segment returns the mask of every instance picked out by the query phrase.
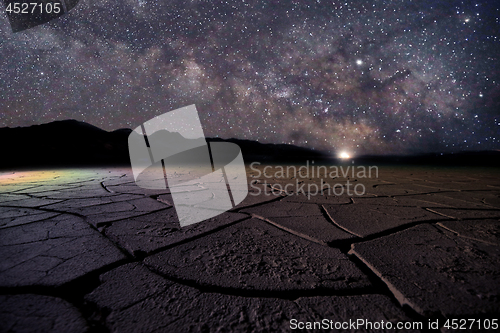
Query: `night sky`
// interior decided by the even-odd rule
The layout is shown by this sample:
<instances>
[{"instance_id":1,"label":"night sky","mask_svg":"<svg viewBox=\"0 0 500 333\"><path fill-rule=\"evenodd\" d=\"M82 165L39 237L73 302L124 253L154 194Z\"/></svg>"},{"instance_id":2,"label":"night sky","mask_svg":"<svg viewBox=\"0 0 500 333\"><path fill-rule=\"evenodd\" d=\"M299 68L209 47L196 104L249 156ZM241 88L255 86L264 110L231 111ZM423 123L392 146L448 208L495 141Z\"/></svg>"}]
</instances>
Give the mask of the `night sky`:
<instances>
[{"instance_id":1,"label":"night sky","mask_svg":"<svg viewBox=\"0 0 500 333\"><path fill-rule=\"evenodd\" d=\"M238 1L83 0L67 15L43 25L13 34L5 13L0 15L0 126L24 126L65 119L78 119L108 130L126 127L134 128L153 117L183 106L196 103L206 136L257 140L261 142L286 143L334 152L344 150L352 154L395 154L500 149L500 9L497 1L308 1L242 0Z\"/></svg>"}]
</instances>

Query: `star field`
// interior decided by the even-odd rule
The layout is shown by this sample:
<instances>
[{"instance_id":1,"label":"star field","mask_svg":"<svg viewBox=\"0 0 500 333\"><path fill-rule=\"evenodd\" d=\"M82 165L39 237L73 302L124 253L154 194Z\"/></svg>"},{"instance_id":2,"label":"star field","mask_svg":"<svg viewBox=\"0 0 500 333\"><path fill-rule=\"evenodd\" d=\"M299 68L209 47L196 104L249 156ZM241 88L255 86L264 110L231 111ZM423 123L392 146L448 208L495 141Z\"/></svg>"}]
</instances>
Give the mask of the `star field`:
<instances>
[{"instance_id":1,"label":"star field","mask_svg":"<svg viewBox=\"0 0 500 333\"><path fill-rule=\"evenodd\" d=\"M334 152L342 149L354 154L385 154L500 149L500 7L493 1L299 1L257 0L223 1L82 0L67 15L43 25L22 32L12 33L6 15L0 15L0 126L24 126L71 118L85 121L105 129L134 128L153 117L182 106L196 103L206 136L257 140L261 142L286 143Z\"/></svg>"}]
</instances>

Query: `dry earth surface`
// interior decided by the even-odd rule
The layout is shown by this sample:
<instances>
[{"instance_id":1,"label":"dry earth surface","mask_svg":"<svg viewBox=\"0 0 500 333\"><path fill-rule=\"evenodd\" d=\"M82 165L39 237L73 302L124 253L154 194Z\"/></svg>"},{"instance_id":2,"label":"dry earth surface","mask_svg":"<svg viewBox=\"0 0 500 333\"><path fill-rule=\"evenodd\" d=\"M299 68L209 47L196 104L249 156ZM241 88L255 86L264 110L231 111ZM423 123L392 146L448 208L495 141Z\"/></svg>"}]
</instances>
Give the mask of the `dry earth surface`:
<instances>
[{"instance_id":1,"label":"dry earth surface","mask_svg":"<svg viewBox=\"0 0 500 333\"><path fill-rule=\"evenodd\" d=\"M0 332L82 332L291 331L291 322L317 322L325 318L336 322L363 319L373 322L422 322L425 329L429 321L439 319L441 327L448 318L499 319L500 305L500 178L498 168L378 167L378 175L357 174L341 175L296 173L280 174L278 166L247 168L250 195L235 208L207 221L180 228L169 191L141 189L135 185L130 168L41 170L0 173ZM186 189L186 193L204 189L201 183L198 189ZM371 331L363 326L354 331Z\"/></svg>"}]
</instances>

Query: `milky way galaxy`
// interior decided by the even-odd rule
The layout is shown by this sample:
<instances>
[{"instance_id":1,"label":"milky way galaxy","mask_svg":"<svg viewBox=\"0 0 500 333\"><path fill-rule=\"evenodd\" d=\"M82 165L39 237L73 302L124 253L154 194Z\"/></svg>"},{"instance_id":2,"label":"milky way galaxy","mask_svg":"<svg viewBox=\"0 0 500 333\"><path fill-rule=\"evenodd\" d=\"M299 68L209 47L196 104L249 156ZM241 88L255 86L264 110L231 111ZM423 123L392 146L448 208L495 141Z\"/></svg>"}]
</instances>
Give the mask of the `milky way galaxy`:
<instances>
[{"instance_id":1,"label":"milky way galaxy","mask_svg":"<svg viewBox=\"0 0 500 333\"><path fill-rule=\"evenodd\" d=\"M67 15L43 25L17 33L12 32L5 13L0 16L0 126L24 126L71 118L85 121L105 129L133 128L162 113L196 103L206 136L257 140L261 142L287 143L333 152L344 151L349 154L399 154L423 152L452 152L462 150L500 149L500 11L497 1L306 1L251 0L227 1L83 0Z\"/></svg>"}]
</instances>

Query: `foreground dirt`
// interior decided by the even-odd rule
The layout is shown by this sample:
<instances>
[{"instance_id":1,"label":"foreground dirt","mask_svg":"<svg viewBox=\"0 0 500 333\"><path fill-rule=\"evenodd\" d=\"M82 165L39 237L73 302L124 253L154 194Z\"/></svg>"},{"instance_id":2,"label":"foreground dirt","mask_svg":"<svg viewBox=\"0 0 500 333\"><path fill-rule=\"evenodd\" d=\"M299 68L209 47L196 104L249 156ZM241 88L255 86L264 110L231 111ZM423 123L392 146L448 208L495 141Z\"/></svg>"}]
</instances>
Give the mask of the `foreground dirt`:
<instances>
[{"instance_id":1,"label":"foreground dirt","mask_svg":"<svg viewBox=\"0 0 500 333\"><path fill-rule=\"evenodd\" d=\"M380 167L370 175L359 168L335 175L331 171L313 174L298 166L283 174L275 165L247 167L249 196L235 208L207 221L180 228L169 190L144 190L136 186L130 169L82 169L0 173L0 332L84 332L285 331L290 331L292 323L318 322L326 318L338 323L358 320L423 323L425 329L430 321L438 319L441 327L448 318L497 319L500 309L500 178L498 169L462 168ZM202 183L196 188L186 189L186 193L204 189ZM354 331L371 331L364 326Z\"/></svg>"}]
</instances>

